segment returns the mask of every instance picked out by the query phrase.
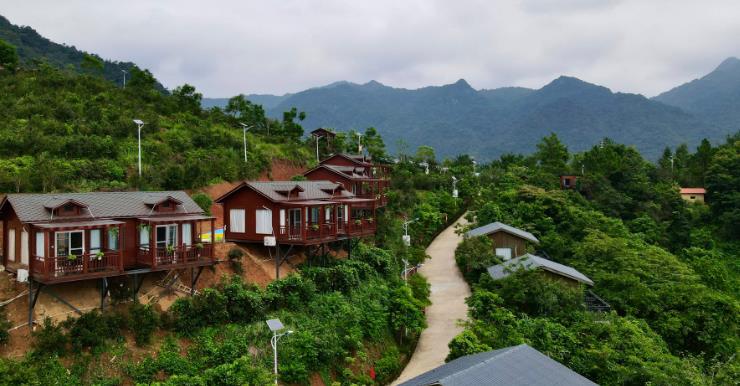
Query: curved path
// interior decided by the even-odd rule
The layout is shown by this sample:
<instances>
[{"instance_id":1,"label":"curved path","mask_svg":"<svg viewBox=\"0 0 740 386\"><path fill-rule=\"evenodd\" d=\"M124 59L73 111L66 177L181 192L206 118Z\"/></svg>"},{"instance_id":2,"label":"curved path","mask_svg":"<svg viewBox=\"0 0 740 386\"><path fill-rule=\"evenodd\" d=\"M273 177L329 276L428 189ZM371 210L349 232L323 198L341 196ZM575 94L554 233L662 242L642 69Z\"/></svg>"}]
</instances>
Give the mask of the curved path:
<instances>
[{"instance_id":1,"label":"curved path","mask_svg":"<svg viewBox=\"0 0 740 386\"><path fill-rule=\"evenodd\" d=\"M459 320L467 320L467 306L464 299L470 295L470 290L455 262L454 253L457 246L462 240L462 236L456 235L455 230L456 224L467 224L463 216L437 236L425 251L431 257L419 271L428 279L431 285L431 294L430 299L432 303L426 310L426 318L428 327L422 332L417 346L411 359L399 377L393 384L398 384L432 369L442 364L449 352L448 343L464 329L458 325Z\"/></svg>"}]
</instances>

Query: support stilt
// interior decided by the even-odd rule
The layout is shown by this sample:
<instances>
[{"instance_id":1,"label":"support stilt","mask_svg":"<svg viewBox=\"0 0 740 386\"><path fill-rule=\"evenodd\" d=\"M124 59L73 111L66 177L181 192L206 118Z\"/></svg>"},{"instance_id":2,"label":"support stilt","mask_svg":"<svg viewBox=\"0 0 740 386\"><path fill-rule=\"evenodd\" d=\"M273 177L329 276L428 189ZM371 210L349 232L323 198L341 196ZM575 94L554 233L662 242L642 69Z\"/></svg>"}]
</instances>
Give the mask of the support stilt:
<instances>
[{"instance_id":1,"label":"support stilt","mask_svg":"<svg viewBox=\"0 0 740 386\"><path fill-rule=\"evenodd\" d=\"M196 291L195 287L200 276L204 268L203 266L198 267L197 275L196 273L194 277L193 274L193 270L191 267L191 296L194 296Z\"/></svg>"},{"instance_id":2,"label":"support stilt","mask_svg":"<svg viewBox=\"0 0 740 386\"><path fill-rule=\"evenodd\" d=\"M46 287L45 292L76 312L77 314L82 315L82 311L77 308L73 305L60 296L53 290L51 286L47 286L49 287ZM37 292L37 298L40 293L41 289L39 288Z\"/></svg>"},{"instance_id":3,"label":"support stilt","mask_svg":"<svg viewBox=\"0 0 740 386\"><path fill-rule=\"evenodd\" d=\"M28 313L28 322L29 328L33 329L33 312L38 298L43 285L42 283L38 283L38 287L34 293L34 283L33 279L29 278L29 297L28 306L29 304Z\"/></svg>"},{"instance_id":4,"label":"support stilt","mask_svg":"<svg viewBox=\"0 0 740 386\"><path fill-rule=\"evenodd\" d=\"M276 267L276 280L280 278L280 274L281 252L281 248L279 243L277 243L276 246L275 269Z\"/></svg>"},{"instance_id":5,"label":"support stilt","mask_svg":"<svg viewBox=\"0 0 740 386\"><path fill-rule=\"evenodd\" d=\"M107 296L108 292L108 282L106 278L102 278L101 281L101 301L100 305L101 311L105 309L105 300Z\"/></svg>"}]
</instances>

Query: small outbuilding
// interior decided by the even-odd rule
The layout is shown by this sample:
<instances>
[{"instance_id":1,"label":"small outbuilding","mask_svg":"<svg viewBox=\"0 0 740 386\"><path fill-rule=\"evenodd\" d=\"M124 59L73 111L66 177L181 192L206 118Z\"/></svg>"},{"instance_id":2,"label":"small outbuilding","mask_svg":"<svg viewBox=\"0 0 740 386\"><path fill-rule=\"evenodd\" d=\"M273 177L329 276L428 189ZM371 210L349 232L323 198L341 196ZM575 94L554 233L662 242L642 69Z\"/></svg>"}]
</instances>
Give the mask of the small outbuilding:
<instances>
[{"instance_id":1,"label":"small outbuilding","mask_svg":"<svg viewBox=\"0 0 740 386\"><path fill-rule=\"evenodd\" d=\"M539 244L539 240L531 233L521 229L499 222L494 222L471 230L466 233L465 237L489 236L493 241L495 254L501 257L505 260L524 255L527 250L527 246L531 244Z\"/></svg>"},{"instance_id":2,"label":"small outbuilding","mask_svg":"<svg viewBox=\"0 0 740 386\"><path fill-rule=\"evenodd\" d=\"M578 180L578 176L574 175L560 175L560 181L561 189L576 189L577 187Z\"/></svg>"},{"instance_id":3,"label":"small outbuilding","mask_svg":"<svg viewBox=\"0 0 740 386\"><path fill-rule=\"evenodd\" d=\"M706 188L695 187L693 188L681 188L680 191L681 198L688 202L692 202L705 203Z\"/></svg>"},{"instance_id":4,"label":"small outbuilding","mask_svg":"<svg viewBox=\"0 0 740 386\"><path fill-rule=\"evenodd\" d=\"M488 268L488 272L491 277L496 280L505 278L520 269L531 270L539 269L545 272L550 276L577 285L580 283L590 286L594 286L594 282L586 276L574 268L531 254L525 254L525 255L506 261L501 264L495 265Z\"/></svg>"},{"instance_id":5,"label":"small outbuilding","mask_svg":"<svg viewBox=\"0 0 740 386\"><path fill-rule=\"evenodd\" d=\"M543 386L558 385L581 386L592 386L597 384L593 382L526 344L519 345L461 357L440 366L400 384L399 386L476 386L484 385L499 386Z\"/></svg>"}]
</instances>

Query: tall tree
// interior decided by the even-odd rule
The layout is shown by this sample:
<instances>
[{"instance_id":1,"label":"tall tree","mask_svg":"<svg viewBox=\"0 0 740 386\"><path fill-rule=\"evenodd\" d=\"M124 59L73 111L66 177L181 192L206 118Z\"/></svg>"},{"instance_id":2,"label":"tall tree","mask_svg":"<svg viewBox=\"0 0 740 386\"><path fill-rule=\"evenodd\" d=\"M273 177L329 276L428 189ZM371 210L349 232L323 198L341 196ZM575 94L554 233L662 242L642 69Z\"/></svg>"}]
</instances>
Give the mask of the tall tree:
<instances>
[{"instance_id":1,"label":"tall tree","mask_svg":"<svg viewBox=\"0 0 740 386\"><path fill-rule=\"evenodd\" d=\"M555 133L551 133L550 135L543 138L537 145L537 151L534 156L545 172L557 175L565 172L566 166L569 158L569 154L567 148L559 139Z\"/></svg>"},{"instance_id":2,"label":"tall tree","mask_svg":"<svg viewBox=\"0 0 740 386\"><path fill-rule=\"evenodd\" d=\"M15 71L17 67L19 61L17 52L16 47L0 39L0 70L4 69L11 72Z\"/></svg>"}]
</instances>

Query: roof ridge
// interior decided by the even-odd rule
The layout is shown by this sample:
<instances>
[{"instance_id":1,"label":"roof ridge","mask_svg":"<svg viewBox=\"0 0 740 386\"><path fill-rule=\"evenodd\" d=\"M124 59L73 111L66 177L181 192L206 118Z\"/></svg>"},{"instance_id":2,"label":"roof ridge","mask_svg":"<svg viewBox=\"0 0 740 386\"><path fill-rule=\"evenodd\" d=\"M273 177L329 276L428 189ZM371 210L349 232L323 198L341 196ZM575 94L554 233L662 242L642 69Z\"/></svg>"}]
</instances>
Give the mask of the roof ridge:
<instances>
[{"instance_id":1,"label":"roof ridge","mask_svg":"<svg viewBox=\"0 0 740 386\"><path fill-rule=\"evenodd\" d=\"M500 349L498 350L504 350L486 359L459 371L451 374L445 377L439 379L438 383L442 384L441 381L466 372L486 364L495 359L499 359L500 357L508 355L513 352L517 351L523 347L529 347L525 342L516 346L512 346Z\"/></svg>"}]
</instances>

